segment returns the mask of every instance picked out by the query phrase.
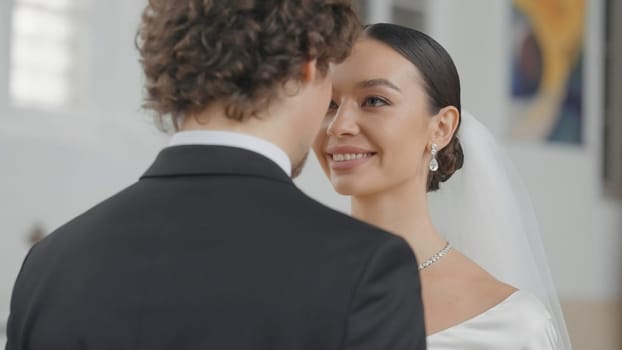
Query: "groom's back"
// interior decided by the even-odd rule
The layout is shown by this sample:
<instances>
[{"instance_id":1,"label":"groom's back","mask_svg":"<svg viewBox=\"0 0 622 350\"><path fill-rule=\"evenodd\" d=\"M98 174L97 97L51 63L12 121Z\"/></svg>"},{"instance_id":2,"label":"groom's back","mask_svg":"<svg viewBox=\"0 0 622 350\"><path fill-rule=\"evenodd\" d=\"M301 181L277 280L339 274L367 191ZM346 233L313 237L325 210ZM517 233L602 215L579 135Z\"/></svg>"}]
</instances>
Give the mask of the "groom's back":
<instances>
[{"instance_id":1,"label":"groom's back","mask_svg":"<svg viewBox=\"0 0 622 350\"><path fill-rule=\"evenodd\" d=\"M273 163L253 153L220 147L179 147L166 150L142 180L64 226L34 247L25 263L15 288L9 325L9 349L271 349L414 349L424 336L412 328L421 312L418 278L413 255L402 240L326 208L303 195ZM232 158L257 166L241 171L213 162L205 166L187 165L185 170L169 161L188 152L214 159Z\"/></svg>"},{"instance_id":2,"label":"groom's back","mask_svg":"<svg viewBox=\"0 0 622 350\"><path fill-rule=\"evenodd\" d=\"M241 1L219 0L150 0L143 15L137 43L145 76L146 107L171 124L186 131L187 143L165 149L140 181L60 228L30 250L15 285L7 330L8 350L139 349L228 349L293 350L298 349L403 350L425 347L418 274L413 253L404 241L321 206L298 192L286 173L304 157L323 117L330 99L329 65L344 62L361 27L348 0L316 1L284 0ZM231 132L237 133L235 148L212 145L232 145ZM213 129L230 133L214 137Z\"/></svg>"}]
</instances>

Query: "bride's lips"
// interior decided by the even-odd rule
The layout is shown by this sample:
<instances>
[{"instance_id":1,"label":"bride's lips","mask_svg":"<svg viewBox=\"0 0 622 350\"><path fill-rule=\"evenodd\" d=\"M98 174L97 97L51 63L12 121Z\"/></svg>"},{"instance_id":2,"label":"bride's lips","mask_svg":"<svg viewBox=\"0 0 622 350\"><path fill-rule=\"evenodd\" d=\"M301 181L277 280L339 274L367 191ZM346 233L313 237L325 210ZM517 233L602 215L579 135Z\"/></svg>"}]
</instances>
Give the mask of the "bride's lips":
<instances>
[{"instance_id":1,"label":"bride's lips","mask_svg":"<svg viewBox=\"0 0 622 350\"><path fill-rule=\"evenodd\" d=\"M345 171L350 170L366 162L377 154L375 152L370 150L352 146L336 146L334 147L329 147L326 151L326 155L330 169L337 171Z\"/></svg>"}]
</instances>

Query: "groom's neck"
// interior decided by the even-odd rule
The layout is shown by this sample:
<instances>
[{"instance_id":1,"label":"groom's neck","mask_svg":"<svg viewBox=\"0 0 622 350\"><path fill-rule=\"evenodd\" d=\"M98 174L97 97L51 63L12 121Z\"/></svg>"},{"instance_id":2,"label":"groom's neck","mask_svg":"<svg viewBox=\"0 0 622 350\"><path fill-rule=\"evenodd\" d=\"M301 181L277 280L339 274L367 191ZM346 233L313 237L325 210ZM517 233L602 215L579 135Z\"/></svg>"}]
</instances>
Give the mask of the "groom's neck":
<instances>
[{"instance_id":1,"label":"groom's neck","mask_svg":"<svg viewBox=\"0 0 622 350\"><path fill-rule=\"evenodd\" d=\"M260 138L278 146L290 155L291 143L289 137L291 128L287 123L287 119L276 113L257 115L259 116L249 116L242 120L233 119L227 116L225 107L221 104L214 104L201 112L185 117L179 131L198 131L202 130L211 131L228 131L252 136Z\"/></svg>"}]
</instances>

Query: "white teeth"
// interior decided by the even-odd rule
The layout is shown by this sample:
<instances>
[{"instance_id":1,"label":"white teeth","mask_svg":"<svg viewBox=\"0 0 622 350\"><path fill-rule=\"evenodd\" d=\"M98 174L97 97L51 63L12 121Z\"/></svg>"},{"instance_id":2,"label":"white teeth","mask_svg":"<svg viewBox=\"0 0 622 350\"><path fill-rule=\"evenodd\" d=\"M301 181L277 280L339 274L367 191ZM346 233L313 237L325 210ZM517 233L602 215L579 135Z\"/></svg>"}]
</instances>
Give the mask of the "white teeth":
<instances>
[{"instance_id":1,"label":"white teeth","mask_svg":"<svg viewBox=\"0 0 622 350\"><path fill-rule=\"evenodd\" d=\"M356 160L370 157L373 154L369 153L351 153L347 154L334 154L332 155L332 159L339 162L344 161Z\"/></svg>"}]
</instances>

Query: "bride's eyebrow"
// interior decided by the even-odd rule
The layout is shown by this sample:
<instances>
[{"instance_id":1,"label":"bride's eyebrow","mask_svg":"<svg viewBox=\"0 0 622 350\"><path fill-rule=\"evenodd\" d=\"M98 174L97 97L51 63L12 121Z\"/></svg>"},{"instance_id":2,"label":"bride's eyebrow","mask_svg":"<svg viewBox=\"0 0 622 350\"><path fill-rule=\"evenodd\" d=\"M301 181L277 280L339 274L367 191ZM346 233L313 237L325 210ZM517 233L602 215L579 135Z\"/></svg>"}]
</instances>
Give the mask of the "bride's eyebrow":
<instances>
[{"instance_id":1,"label":"bride's eyebrow","mask_svg":"<svg viewBox=\"0 0 622 350\"><path fill-rule=\"evenodd\" d=\"M388 80L383 78L379 78L377 79L365 80L360 82L355 85L359 88L368 88L378 86L385 86L390 88L399 92L401 92L401 90L394 84Z\"/></svg>"}]
</instances>

